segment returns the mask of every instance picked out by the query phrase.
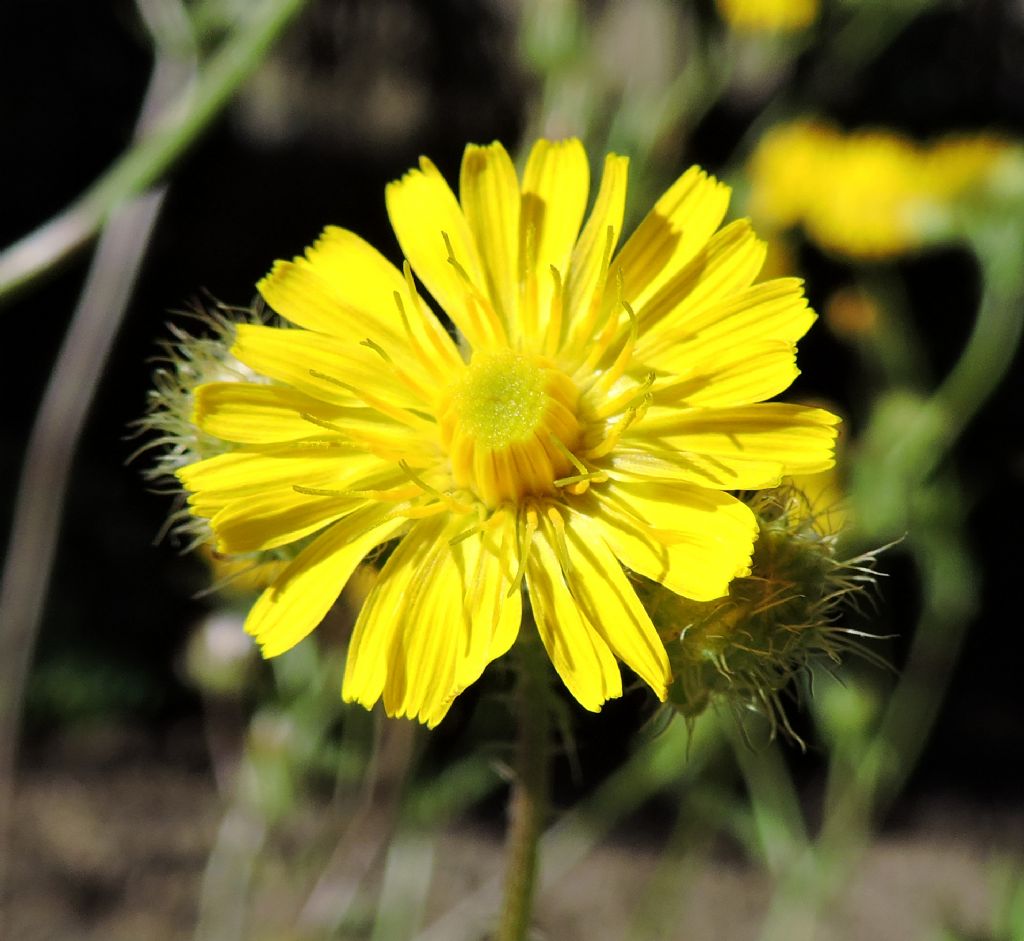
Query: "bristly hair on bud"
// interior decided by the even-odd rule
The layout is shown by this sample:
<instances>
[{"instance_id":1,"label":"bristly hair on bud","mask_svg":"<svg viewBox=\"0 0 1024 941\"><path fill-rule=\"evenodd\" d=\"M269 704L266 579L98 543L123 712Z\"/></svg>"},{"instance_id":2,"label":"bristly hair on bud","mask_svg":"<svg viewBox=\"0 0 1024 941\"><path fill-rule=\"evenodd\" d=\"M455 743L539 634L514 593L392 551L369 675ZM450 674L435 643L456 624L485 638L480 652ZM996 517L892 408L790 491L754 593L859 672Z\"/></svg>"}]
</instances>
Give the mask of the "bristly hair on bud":
<instances>
[{"instance_id":1,"label":"bristly hair on bud","mask_svg":"<svg viewBox=\"0 0 1024 941\"><path fill-rule=\"evenodd\" d=\"M790 725L781 698L795 678L805 674L813 663L823 662L830 670L838 666L844 654L852 653L887 669L888 663L862 641L879 638L836 624L843 602L857 604L858 595L875 584L878 549L844 561L836 558L837 535L798 487L791 485L752 494L747 500L760 525L749 575L732 580L727 597L700 603L673 593L645 578L637 589L668 651L673 677L666 705L691 722L710 705L726 705L733 710L743 730L743 713L752 710L766 717L772 737L781 732L804 748L804 743Z\"/></svg>"},{"instance_id":2,"label":"bristly hair on bud","mask_svg":"<svg viewBox=\"0 0 1024 941\"><path fill-rule=\"evenodd\" d=\"M144 454L154 454L153 460L142 472L145 479L154 483L153 492L174 496L177 502L156 540L169 535L183 541L182 552L188 552L212 540L208 522L191 514L185 504L185 496L175 476L177 469L200 459L217 455L232 449L229 443L200 429L194 421L194 393L198 386L212 382L267 383L265 379L239 361L231 352L238 323L264 324L277 319L258 298L251 308L232 307L217 301L206 303L196 300L188 310L176 312L197 324L195 334L174 323L166 324L170 336L159 341L152 386L148 391L145 414L130 424L129 438L148 438L127 459L128 464Z\"/></svg>"}]
</instances>

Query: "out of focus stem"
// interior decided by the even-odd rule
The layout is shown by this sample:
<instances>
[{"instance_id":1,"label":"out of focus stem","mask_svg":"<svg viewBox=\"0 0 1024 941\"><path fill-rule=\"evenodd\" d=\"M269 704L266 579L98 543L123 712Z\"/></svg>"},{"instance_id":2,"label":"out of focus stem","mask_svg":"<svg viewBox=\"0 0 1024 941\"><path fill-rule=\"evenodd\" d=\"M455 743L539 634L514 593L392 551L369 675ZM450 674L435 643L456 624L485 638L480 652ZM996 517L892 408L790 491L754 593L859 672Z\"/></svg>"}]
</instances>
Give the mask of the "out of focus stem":
<instances>
[{"instance_id":1,"label":"out of focus stem","mask_svg":"<svg viewBox=\"0 0 1024 941\"><path fill-rule=\"evenodd\" d=\"M525 631L516 648L518 676L515 700L517 731L514 778L510 800L506 853L504 897L496 941L526 941L531 921L538 863L538 847L548 803L550 715L547 699L546 670L536 637Z\"/></svg>"},{"instance_id":2,"label":"out of focus stem","mask_svg":"<svg viewBox=\"0 0 1024 941\"><path fill-rule=\"evenodd\" d=\"M202 68L195 83L166 105L151 126L92 186L56 216L0 253L0 302L91 241L119 207L159 181L220 112L247 77L259 66L272 43L307 0L266 0L244 20Z\"/></svg>"},{"instance_id":3,"label":"out of focus stem","mask_svg":"<svg viewBox=\"0 0 1024 941\"><path fill-rule=\"evenodd\" d=\"M968 425L1010 370L1024 327L1024 280L1018 264L1019 246L1013 237L1014 229L1005 232L993 227L970 233L970 242L982 266L983 292L974 328L958 361L926 405L922 418L894 448L893 458L899 461L921 481L925 480L947 454Z\"/></svg>"},{"instance_id":4,"label":"out of focus stem","mask_svg":"<svg viewBox=\"0 0 1024 941\"><path fill-rule=\"evenodd\" d=\"M891 538L904 529L921 576L923 604L908 656L876 731L851 760L833 768L825 802L825 815L817 841L795 861L779 888L761 934L762 941L809 941L818 936L819 918L868 843L873 822L888 809L914 769L933 728L970 623L977 610L980 575L966 547L964 508L968 503L953 473L943 468L944 460L971 420L1010 371L1024 324L1024 276L1017 261L1018 246L1010 229L996 220L967 234L982 267L984 291L974 329L956 365L931 396L919 402L904 423L880 423L873 449L863 455L853 474L863 480L855 507L857 519L873 521L861 538ZM871 517L870 509L884 493L897 495ZM910 373L906 363L898 363L892 381Z\"/></svg>"}]
</instances>

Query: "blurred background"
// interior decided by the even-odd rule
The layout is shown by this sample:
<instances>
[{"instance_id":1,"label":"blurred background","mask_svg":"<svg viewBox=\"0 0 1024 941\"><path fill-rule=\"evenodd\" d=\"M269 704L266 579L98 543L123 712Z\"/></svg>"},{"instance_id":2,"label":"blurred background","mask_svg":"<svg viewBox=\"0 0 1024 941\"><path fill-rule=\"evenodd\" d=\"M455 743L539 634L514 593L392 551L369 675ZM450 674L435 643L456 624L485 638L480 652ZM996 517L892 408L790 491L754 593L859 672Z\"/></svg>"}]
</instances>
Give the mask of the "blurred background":
<instances>
[{"instance_id":1,"label":"blurred background","mask_svg":"<svg viewBox=\"0 0 1024 941\"><path fill-rule=\"evenodd\" d=\"M805 748L752 731L753 749L737 742L727 711L669 725L636 690L594 717L566 703L553 777L555 806L536 923L548 938L821 938L1024 939L1024 785L1020 615L1024 392L1016 351L1024 280L1024 8L1017 0L760 0L484 0L310 0L306 3L8 0L0 11L2 247L64 210L131 147L145 97L150 130L168 127L164 101L149 87L157 35L165 61L179 61L185 114L219 81L207 121L172 134L182 145L150 177L168 184L161 209L140 245L139 272L97 383L71 390L79 405L94 393L70 468L51 578L29 614L0 623L12 721L21 726L7 856L6 932L15 938L483 938L499 860L509 742L508 678L496 664L433 734L343 707L337 699L344 642L359 584L318 637L270 665L256 661L237 631L251 596L210 592L210 566L159 535L174 500L146 483L130 425L145 412L158 343L195 303L248 306L271 261L300 253L327 223L345 226L400 261L384 208L383 187L426 154L454 181L465 143L500 140L515 154L537 136L582 136L596 170L608 149L632 156L627 215L633 224L680 171L697 162L735 187L732 216L750 215L769 244L771 272L799 274L821 320L801 345L801 376L788 398L827 402L846 418L838 487L849 494L848 556L896 542L879 556L879 588L843 623L885 638L869 643L894 670L852 660L788 713ZM0 297L3 334L0 546L9 544L28 436L89 271L92 242ZM97 197L103 217L138 188L116 182ZM47 440L75 443L56 410ZM59 490L35 498L60 509ZM118 281L117 250L104 275ZM241 49L235 74L222 61ZM32 659L22 688L17 664Z\"/></svg>"}]
</instances>

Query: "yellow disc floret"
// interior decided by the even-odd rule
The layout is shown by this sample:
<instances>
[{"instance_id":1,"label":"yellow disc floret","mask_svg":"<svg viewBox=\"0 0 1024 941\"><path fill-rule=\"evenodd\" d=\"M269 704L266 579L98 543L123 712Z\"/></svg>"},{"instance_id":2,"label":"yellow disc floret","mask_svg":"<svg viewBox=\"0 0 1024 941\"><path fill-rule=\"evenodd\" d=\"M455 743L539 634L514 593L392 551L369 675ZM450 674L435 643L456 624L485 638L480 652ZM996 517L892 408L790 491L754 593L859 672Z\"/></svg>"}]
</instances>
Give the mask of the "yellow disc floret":
<instances>
[{"instance_id":1,"label":"yellow disc floret","mask_svg":"<svg viewBox=\"0 0 1024 941\"><path fill-rule=\"evenodd\" d=\"M446 394L440 413L443 438L456 484L469 489L490 508L530 494L539 495L556 492L556 481L574 472L570 454L581 436L576 414L578 392L569 377L541 358L508 350L477 353Z\"/></svg>"}]
</instances>

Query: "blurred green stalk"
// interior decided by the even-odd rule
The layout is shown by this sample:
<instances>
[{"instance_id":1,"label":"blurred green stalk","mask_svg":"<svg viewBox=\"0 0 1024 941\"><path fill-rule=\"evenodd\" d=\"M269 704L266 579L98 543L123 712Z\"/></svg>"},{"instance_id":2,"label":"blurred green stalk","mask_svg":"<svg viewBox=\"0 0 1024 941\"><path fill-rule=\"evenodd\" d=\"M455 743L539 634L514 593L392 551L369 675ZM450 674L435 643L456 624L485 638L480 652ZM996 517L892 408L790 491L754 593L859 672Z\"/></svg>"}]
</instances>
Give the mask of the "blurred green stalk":
<instances>
[{"instance_id":1,"label":"blurred green stalk","mask_svg":"<svg viewBox=\"0 0 1024 941\"><path fill-rule=\"evenodd\" d=\"M92 186L61 213L0 253L0 304L93 239L117 208L158 182L224 108L242 83L253 73L281 32L307 0L266 0L245 17L209 61L201 66L197 80L170 101L138 140Z\"/></svg>"},{"instance_id":2,"label":"blurred green stalk","mask_svg":"<svg viewBox=\"0 0 1024 941\"><path fill-rule=\"evenodd\" d=\"M529 630L522 632L515 648L518 671L515 697L517 728L516 756L509 808L509 821L506 839L506 861L504 898L496 941L525 941L531 926L538 859L538 845L548 807L551 724L547 668L531 619L527 618Z\"/></svg>"},{"instance_id":3,"label":"blurred green stalk","mask_svg":"<svg viewBox=\"0 0 1024 941\"><path fill-rule=\"evenodd\" d=\"M907 377L919 374L914 362L902 362L901 348L912 361L920 344L905 321L893 335L910 340L879 353L875 362L895 385L880 397L852 473L852 496L860 540L899 537L904 531L922 582L923 606L903 671L887 702L876 731L859 748L833 750L822 831L780 883L762 935L764 941L798 941L815 937L819 917L867 846L873 824L897 796L916 765L934 726L971 620L977 610L981 576L966 547L965 518L969 502L952 471L941 467L968 424L1006 376L1014 359L1024 323L1024 273L1019 264L1019 221L995 218L966 233L983 271L983 295L973 331L956 365L929 398L901 386ZM753 789L754 802L764 802Z\"/></svg>"}]
</instances>

